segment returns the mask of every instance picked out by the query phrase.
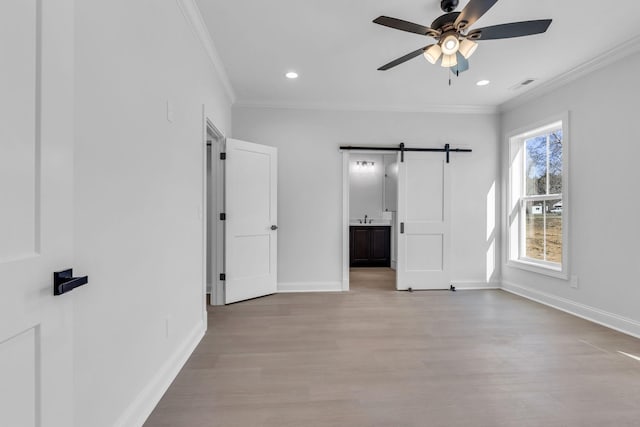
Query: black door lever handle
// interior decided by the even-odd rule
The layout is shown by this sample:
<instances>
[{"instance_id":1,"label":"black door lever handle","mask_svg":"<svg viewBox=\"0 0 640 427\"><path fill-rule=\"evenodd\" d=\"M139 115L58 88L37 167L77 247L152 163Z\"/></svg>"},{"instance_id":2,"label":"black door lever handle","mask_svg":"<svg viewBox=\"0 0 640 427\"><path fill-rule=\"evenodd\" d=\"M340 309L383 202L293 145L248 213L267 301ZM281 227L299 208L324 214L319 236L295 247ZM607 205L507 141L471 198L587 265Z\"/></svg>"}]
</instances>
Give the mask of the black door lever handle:
<instances>
[{"instance_id":1,"label":"black door lever handle","mask_svg":"<svg viewBox=\"0 0 640 427\"><path fill-rule=\"evenodd\" d=\"M271 228L271 230L275 230L274 231L278 229L278 226L274 225L272 225Z\"/></svg>"},{"instance_id":2,"label":"black door lever handle","mask_svg":"<svg viewBox=\"0 0 640 427\"><path fill-rule=\"evenodd\" d=\"M58 272L54 272L54 276L53 291L55 296L61 295L70 291L80 286L84 285L88 283L88 276L77 277L73 277L73 270L71 269Z\"/></svg>"}]
</instances>

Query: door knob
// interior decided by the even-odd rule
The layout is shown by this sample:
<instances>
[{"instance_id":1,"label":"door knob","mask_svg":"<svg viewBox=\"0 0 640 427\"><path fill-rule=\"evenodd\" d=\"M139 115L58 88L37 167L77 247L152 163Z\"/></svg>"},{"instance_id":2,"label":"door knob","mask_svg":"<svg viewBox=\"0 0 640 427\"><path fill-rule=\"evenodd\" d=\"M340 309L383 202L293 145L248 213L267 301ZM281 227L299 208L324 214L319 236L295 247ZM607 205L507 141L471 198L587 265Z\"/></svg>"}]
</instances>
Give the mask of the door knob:
<instances>
[{"instance_id":1,"label":"door knob","mask_svg":"<svg viewBox=\"0 0 640 427\"><path fill-rule=\"evenodd\" d=\"M78 277L73 277L73 270L71 269L58 272L54 272L54 278L53 291L55 296L61 295L70 291L80 286L82 286L88 283L88 276Z\"/></svg>"},{"instance_id":2,"label":"door knob","mask_svg":"<svg viewBox=\"0 0 640 427\"><path fill-rule=\"evenodd\" d=\"M279 228L275 225L272 225L271 228L271 230L276 230Z\"/></svg>"}]
</instances>

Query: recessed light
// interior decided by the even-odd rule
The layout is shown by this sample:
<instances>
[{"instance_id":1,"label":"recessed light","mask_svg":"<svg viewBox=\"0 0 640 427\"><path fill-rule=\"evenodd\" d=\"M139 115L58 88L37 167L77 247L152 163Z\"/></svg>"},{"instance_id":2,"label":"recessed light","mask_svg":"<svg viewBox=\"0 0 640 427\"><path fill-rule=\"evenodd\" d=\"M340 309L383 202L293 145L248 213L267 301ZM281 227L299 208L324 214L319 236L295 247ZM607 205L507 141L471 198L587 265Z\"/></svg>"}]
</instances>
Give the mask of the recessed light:
<instances>
[{"instance_id":1,"label":"recessed light","mask_svg":"<svg viewBox=\"0 0 640 427\"><path fill-rule=\"evenodd\" d=\"M294 79L298 78L298 73L291 71L292 72L287 72L285 76L289 79Z\"/></svg>"},{"instance_id":2,"label":"recessed light","mask_svg":"<svg viewBox=\"0 0 640 427\"><path fill-rule=\"evenodd\" d=\"M481 80L476 83L477 86L485 86L490 84L490 81L488 80Z\"/></svg>"}]
</instances>

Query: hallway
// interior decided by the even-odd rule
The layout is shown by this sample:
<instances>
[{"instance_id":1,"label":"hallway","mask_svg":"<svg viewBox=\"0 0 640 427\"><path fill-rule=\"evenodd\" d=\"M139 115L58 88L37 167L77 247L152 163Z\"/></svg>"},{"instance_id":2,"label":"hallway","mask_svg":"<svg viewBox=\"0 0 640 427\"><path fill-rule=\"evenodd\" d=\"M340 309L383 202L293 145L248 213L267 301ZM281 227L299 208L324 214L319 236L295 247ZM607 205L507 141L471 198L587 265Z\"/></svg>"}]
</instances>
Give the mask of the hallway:
<instances>
[{"instance_id":1,"label":"hallway","mask_svg":"<svg viewBox=\"0 0 640 427\"><path fill-rule=\"evenodd\" d=\"M145 427L358 426L567 426L636 425L640 414L640 363L618 352L640 355L639 340L502 291L430 292L394 292L391 269L384 280L371 279L369 268L352 271L352 292L344 293L280 294L209 310L209 331L146 423Z\"/></svg>"}]
</instances>

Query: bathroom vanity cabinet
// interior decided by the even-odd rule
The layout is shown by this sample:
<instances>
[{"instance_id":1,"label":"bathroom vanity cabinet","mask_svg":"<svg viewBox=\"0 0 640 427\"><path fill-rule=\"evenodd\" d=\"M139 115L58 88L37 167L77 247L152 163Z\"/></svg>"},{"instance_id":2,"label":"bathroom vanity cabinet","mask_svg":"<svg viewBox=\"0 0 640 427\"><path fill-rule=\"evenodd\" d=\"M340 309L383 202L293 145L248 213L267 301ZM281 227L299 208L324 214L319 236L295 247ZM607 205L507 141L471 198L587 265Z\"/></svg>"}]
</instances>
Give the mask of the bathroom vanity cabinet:
<instances>
[{"instance_id":1,"label":"bathroom vanity cabinet","mask_svg":"<svg viewBox=\"0 0 640 427\"><path fill-rule=\"evenodd\" d=\"M390 267L390 226L381 226L359 225L357 226L350 226L350 267Z\"/></svg>"}]
</instances>

